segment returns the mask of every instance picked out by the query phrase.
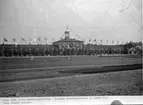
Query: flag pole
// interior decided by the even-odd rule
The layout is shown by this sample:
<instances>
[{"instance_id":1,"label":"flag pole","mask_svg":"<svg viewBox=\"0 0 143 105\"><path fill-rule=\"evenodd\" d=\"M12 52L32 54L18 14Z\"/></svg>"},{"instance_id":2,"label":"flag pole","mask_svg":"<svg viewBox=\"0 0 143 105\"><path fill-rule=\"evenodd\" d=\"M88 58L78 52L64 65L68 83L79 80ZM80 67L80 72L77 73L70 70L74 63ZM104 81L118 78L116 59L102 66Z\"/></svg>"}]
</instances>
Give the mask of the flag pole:
<instances>
[{"instance_id":1,"label":"flag pole","mask_svg":"<svg viewBox=\"0 0 143 105\"><path fill-rule=\"evenodd\" d=\"M16 42L15 44L16 40L17 39L13 38L14 46L16 53L17 51L16 46L17 46Z\"/></svg>"},{"instance_id":2,"label":"flag pole","mask_svg":"<svg viewBox=\"0 0 143 105\"><path fill-rule=\"evenodd\" d=\"M22 36L21 38L23 42L24 40L24 42L26 46L26 41ZM21 57L22 55L22 46L20 49Z\"/></svg>"},{"instance_id":3,"label":"flag pole","mask_svg":"<svg viewBox=\"0 0 143 105\"><path fill-rule=\"evenodd\" d=\"M30 38L29 49L28 47L29 53L29 57L31 54L31 38Z\"/></svg>"},{"instance_id":4,"label":"flag pole","mask_svg":"<svg viewBox=\"0 0 143 105\"><path fill-rule=\"evenodd\" d=\"M12 51L12 58L13 56L13 42L12 45L12 49L11 47Z\"/></svg>"},{"instance_id":5,"label":"flag pole","mask_svg":"<svg viewBox=\"0 0 143 105\"><path fill-rule=\"evenodd\" d=\"M2 46L3 44L2 49L2 53L3 51L2 55L4 55L5 47L3 46L5 46L4 42L8 42L8 40L7 39L3 37L3 42Z\"/></svg>"},{"instance_id":6,"label":"flag pole","mask_svg":"<svg viewBox=\"0 0 143 105\"><path fill-rule=\"evenodd\" d=\"M13 46L14 43L12 45L12 57L13 55L13 49L14 51ZM15 49L15 44L14 47ZM14 38L13 41L14 42Z\"/></svg>"},{"instance_id":7,"label":"flag pole","mask_svg":"<svg viewBox=\"0 0 143 105\"><path fill-rule=\"evenodd\" d=\"M4 43L3 41L2 48L2 56L4 56Z\"/></svg>"},{"instance_id":8,"label":"flag pole","mask_svg":"<svg viewBox=\"0 0 143 105\"><path fill-rule=\"evenodd\" d=\"M12 58L13 56L13 43L12 45Z\"/></svg>"},{"instance_id":9,"label":"flag pole","mask_svg":"<svg viewBox=\"0 0 143 105\"><path fill-rule=\"evenodd\" d=\"M44 38L45 42L45 54L46 56L47 46L47 38L46 37Z\"/></svg>"},{"instance_id":10,"label":"flag pole","mask_svg":"<svg viewBox=\"0 0 143 105\"><path fill-rule=\"evenodd\" d=\"M100 57L102 54L102 38L101 41L101 48Z\"/></svg>"},{"instance_id":11,"label":"flag pole","mask_svg":"<svg viewBox=\"0 0 143 105\"><path fill-rule=\"evenodd\" d=\"M2 52L2 56L4 56L4 49L5 51L4 46L4 36L3 39L3 47Z\"/></svg>"},{"instance_id":12,"label":"flag pole","mask_svg":"<svg viewBox=\"0 0 143 105\"><path fill-rule=\"evenodd\" d=\"M35 44L37 44L37 39L36 41L37 37L37 32L35 28L33 29L34 37Z\"/></svg>"},{"instance_id":13,"label":"flag pole","mask_svg":"<svg viewBox=\"0 0 143 105\"><path fill-rule=\"evenodd\" d=\"M12 57L13 55L13 42L12 44ZM12 39L14 43L14 38L12 38Z\"/></svg>"}]
</instances>

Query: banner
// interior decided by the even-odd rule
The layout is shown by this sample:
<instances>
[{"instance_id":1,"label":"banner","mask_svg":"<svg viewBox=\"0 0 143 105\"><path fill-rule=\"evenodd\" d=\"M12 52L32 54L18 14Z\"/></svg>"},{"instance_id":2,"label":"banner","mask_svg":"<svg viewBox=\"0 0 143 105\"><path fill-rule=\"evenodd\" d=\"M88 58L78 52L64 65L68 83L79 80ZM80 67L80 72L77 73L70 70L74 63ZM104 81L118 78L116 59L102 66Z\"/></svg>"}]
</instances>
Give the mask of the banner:
<instances>
[{"instance_id":1,"label":"banner","mask_svg":"<svg viewBox=\"0 0 143 105\"><path fill-rule=\"evenodd\" d=\"M143 104L143 96L89 96L91 97L87 96L83 96L75 97L76 96L70 97L71 96L67 97L27 97L11 98L1 98L0 101L0 105L128 105L126 104L130 105Z\"/></svg>"}]
</instances>

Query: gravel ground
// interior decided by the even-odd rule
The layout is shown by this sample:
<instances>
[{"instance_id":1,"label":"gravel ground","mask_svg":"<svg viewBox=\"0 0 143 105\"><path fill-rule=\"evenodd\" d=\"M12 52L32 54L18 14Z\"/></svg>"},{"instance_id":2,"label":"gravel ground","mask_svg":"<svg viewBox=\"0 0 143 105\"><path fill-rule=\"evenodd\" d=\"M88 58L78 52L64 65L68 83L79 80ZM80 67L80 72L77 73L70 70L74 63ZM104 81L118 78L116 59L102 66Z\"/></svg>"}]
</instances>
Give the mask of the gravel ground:
<instances>
[{"instance_id":1,"label":"gravel ground","mask_svg":"<svg viewBox=\"0 0 143 105\"><path fill-rule=\"evenodd\" d=\"M46 79L30 80L26 81L8 82L4 83L0 83L0 96L6 96L4 97L13 96L38 96L86 96L95 95L93 96L100 95L142 95L142 71L140 68L139 70L131 71L124 71L108 73L94 74L84 74L72 76L60 77Z\"/></svg>"}]
</instances>

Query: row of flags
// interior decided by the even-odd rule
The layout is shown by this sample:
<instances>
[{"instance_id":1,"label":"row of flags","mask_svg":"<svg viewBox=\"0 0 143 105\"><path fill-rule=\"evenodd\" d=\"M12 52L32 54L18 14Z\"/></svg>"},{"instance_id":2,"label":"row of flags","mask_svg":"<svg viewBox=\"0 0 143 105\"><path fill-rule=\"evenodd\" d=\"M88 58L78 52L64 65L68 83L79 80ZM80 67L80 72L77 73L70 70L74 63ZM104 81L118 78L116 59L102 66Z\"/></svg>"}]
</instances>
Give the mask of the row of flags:
<instances>
[{"instance_id":1,"label":"row of flags","mask_svg":"<svg viewBox=\"0 0 143 105\"><path fill-rule=\"evenodd\" d=\"M8 42L8 39L4 38L3 39L4 42ZM12 38L13 42L16 42L16 39L14 38ZM23 40L21 41L25 41L25 39L24 38L20 38Z\"/></svg>"},{"instance_id":2,"label":"row of flags","mask_svg":"<svg viewBox=\"0 0 143 105\"><path fill-rule=\"evenodd\" d=\"M96 43L98 41L95 39L92 41ZM116 41L112 40L112 44L114 44L114 42ZM92 42L91 38L90 40L89 38L89 42ZM106 40L106 43L110 42L108 41L110 40ZM101 44L103 41L104 40L100 40ZM119 44L119 41L117 41L117 44ZM125 42L120 43L123 44Z\"/></svg>"},{"instance_id":3,"label":"row of flags","mask_svg":"<svg viewBox=\"0 0 143 105\"><path fill-rule=\"evenodd\" d=\"M38 41L39 43L42 39L40 35L39 37L32 39L33 38L29 38L30 42L29 42L30 44L32 40L36 42ZM21 36L21 41L25 42L26 44L27 40L22 37ZM3 38L3 42L8 42L8 39L7 38ZM12 41L15 42L17 41L16 38L12 38ZM44 38L45 43L46 43L48 39L45 37ZM97 43L97 39L94 39L93 42ZM89 43L92 42L91 38L90 40L89 38ZM104 40L100 40L101 45L103 41ZM116 41L112 40L112 44L114 44L114 42ZM106 43L110 42L108 41L110 40L106 40ZM52 38L52 41L54 41L54 38ZM119 41L117 41L117 44L119 44ZM123 44L125 42L120 43Z\"/></svg>"},{"instance_id":4,"label":"row of flags","mask_svg":"<svg viewBox=\"0 0 143 105\"><path fill-rule=\"evenodd\" d=\"M37 40L40 42L42 38L40 37L42 36L35 38L34 39L35 43ZM25 44L27 40L22 37L21 36L21 41L25 42ZM4 37L3 40L3 42L8 42L8 39ZM18 40L16 38L12 38L12 41L15 42ZM45 36L44 39L45 42L48 40ZM32 38L29 38L30 42L32 41Z\"/></svg>"}]
</instances>

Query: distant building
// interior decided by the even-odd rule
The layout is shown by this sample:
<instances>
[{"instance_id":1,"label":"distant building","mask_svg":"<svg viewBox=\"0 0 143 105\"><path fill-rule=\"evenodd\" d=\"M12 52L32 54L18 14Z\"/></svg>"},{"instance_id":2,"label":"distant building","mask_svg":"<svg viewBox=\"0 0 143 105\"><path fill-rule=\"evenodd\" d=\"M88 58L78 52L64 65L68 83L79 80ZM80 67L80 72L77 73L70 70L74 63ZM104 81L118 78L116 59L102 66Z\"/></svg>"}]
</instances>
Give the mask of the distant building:
<instances>
[{"instance_id":1,"label":"distant building","mask_svg":"<svg viewBox=\"0 0 143 105\"><path fill-rule=\"evenodd\" d=\"M67 28L64 33L64 37L65 35L64 39L58 40L60 41L53 42L53 45L58 47L60 49L82 49L83 47L83 41L75 39L74 37L74 39L70 38L70 30Z\"/></svg>"},{"instance_id":2,"label":"distant building","mask_svg":"<svg viewBox=\"0 0 143 105\"><path fill-rule=\"evenodd\" d=\"M136 46L134 47L133 47L129 49L128 48L128 53L131 54L141 54L142 52L142 46Z\"/></svg>"}]
</instances>

